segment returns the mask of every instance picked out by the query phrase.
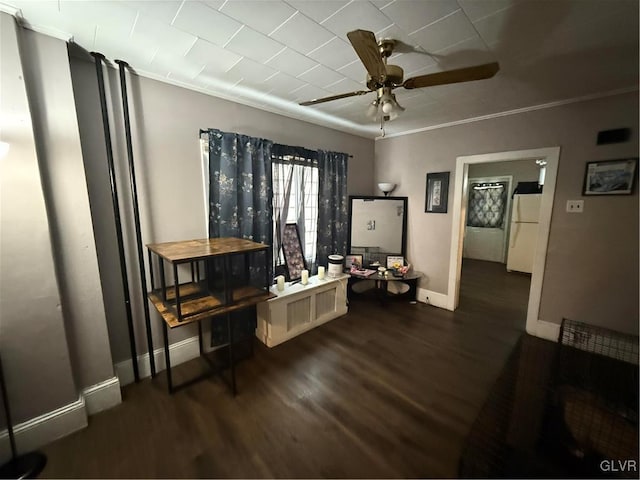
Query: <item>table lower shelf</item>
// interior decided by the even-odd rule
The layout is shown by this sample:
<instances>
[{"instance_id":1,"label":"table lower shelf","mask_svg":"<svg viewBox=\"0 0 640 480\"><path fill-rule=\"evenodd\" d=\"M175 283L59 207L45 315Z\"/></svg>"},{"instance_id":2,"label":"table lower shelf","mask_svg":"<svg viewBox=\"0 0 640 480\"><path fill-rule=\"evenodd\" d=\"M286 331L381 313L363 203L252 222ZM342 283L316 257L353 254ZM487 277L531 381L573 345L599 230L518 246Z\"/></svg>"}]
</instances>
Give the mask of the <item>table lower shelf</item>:
<instances>
[{"instance_id":1,"label":"table lower shelf","mask_svg":"<svg viewBox=\"0 0 640 480\"><path fill-rule=\"evenodd\" d=\"M182 320L178 319L175 303L175 287L167 287L167 301L163 300L162 291L158 289L148 293L148 297L160 314L167 325L171 328L177 327L248 307L275 297L273 293L262 289L246 286L233 289L231 295L232 303L226 304L215 296L202 291L200 285L192 283L179 285L179 291L181 302Z\"/></svg>"}]
</instances>

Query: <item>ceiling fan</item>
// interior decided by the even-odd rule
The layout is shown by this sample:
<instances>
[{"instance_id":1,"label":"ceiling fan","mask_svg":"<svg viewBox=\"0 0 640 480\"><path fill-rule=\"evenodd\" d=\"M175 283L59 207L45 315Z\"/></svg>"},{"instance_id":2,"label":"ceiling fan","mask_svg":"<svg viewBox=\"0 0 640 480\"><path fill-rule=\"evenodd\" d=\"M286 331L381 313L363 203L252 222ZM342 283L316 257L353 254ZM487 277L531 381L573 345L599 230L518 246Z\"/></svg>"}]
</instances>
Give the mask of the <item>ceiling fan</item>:
<instances>
[{"instance_id":1,"label":"ceiling fan","mask_svg":"<svg viewBox=\"0 0 640 480\"><path fill-rule=\"evenodd\" d=\"M369 90L360 90L316 99L299 103L303 106L307 106L360 95L376 92L377 96L368 109L367 116L381 120L381 128L384 134L384 121L394 120L405 109L398 104L392 91L397 88L412 89L491 78L500 70L497 62L418 76L403 80L404 72L401 67L387 63L387 58L392 54L394 49L399 42L392 39L382 39L377 42L374 33L364 30L355 30L347 34L348 39L368 72L366 84Z\"/></svg>"}]
</instances>

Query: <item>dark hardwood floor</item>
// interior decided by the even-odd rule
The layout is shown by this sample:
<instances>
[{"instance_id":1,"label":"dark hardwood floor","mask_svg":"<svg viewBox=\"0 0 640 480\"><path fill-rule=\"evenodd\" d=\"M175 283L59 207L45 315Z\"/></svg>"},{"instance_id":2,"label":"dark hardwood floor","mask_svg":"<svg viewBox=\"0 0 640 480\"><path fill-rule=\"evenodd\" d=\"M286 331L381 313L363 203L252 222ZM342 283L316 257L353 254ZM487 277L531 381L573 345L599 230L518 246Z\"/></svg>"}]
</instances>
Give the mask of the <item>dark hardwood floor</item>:
<instances>
[{"instance_id":1,"label":"dark hardwood floor","mask_svg":"<svg viewBox=\"0 0 640 480\"><path fill-rule=\"evenodd\" d=\"M474 261L464 261L460 308L454 313L423 304L391 303L383 308L365 298L351 300L348 314L269 350L256 339L254 355L237 366L238 394L234 399L220 378L213 377L168 396L164 375L123 388L123 404L89 418L89 427L43 448L49 460L42 477L106 478L125 477L193 478L198 477L273 478L456 477L465 439L511 352L524 331L529 276L507 273L503 265ZM199 358L175 368L176 374L193 375L202 367Z\"/></svg>"}]
</instances>

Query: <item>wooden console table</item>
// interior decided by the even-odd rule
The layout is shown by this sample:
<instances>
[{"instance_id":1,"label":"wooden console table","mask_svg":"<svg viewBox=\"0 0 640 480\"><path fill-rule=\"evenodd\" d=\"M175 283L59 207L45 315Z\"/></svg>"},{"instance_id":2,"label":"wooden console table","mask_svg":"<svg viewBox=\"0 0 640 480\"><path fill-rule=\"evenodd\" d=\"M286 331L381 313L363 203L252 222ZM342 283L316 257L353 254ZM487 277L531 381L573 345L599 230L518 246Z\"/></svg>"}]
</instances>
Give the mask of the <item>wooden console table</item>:
<instances>
[{"instance_id":1,"label":"wooden console table","mask_svg":"<svg viewBox=\"0 0 640 480\"><path fill-rule=\"evenodd\" d=\"M233 348L234 343L231 313L257 304L275 296L268 289L270 282L267 265L269 246L239 238L214 238L152 244L147 245L148 250L152 292L148 292L148 297L162 317L163 336L168 388L170 393L214 373L221 373L204 354L201 321L220 315L227 315L228 343L224 346L229 350L230 388L235 396L236 388ZM168 338L168 328L176 328L197 321L198 329L200 356L210 363L211 371L175 387L172 382L171 367ZM165 275L165 261L173 274L173 284L168 287ZM250 272L261 264L265 275L257 277ZM154 255L157 263L158 286L153 271ZM190 280L181 284L181 277L190 276Z\"/></svg>"}]
</instances>

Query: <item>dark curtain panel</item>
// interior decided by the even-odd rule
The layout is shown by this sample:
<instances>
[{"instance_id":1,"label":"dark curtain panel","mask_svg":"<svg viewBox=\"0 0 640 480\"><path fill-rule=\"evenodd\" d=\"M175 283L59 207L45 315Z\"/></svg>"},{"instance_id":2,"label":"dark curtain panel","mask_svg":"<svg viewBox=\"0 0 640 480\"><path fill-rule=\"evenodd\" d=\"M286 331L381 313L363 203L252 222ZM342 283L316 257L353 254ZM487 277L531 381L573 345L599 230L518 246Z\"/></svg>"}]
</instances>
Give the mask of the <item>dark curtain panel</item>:
<instances>
[{"instance_id":1,"label":"dark curtain panel","mask_svg":"<svg viewBox=\"0 0 640 480\"><path fill-rule=\"evenodd\" d=\"M348 208L347 173L348 155L343 153L331 152L318 150L319 186L317 252L317 265L328 265L328 255L333 254L345 255L347 251L348 229Z\"/></svg>"},{"instance_id":2,"label":"dark curtain panel","mask_svg":"<svg viewBox=\"0 0 640 480\"><path fill-rule=\"evenodd\" d=\"M272 221L273 216L272 203L272 180L271 159L272 141L211 129L208 132L209 152L209 238L238 237L273 246ZM271 277L271 255L266 262Z\"/></svg>"}]
</instances>

